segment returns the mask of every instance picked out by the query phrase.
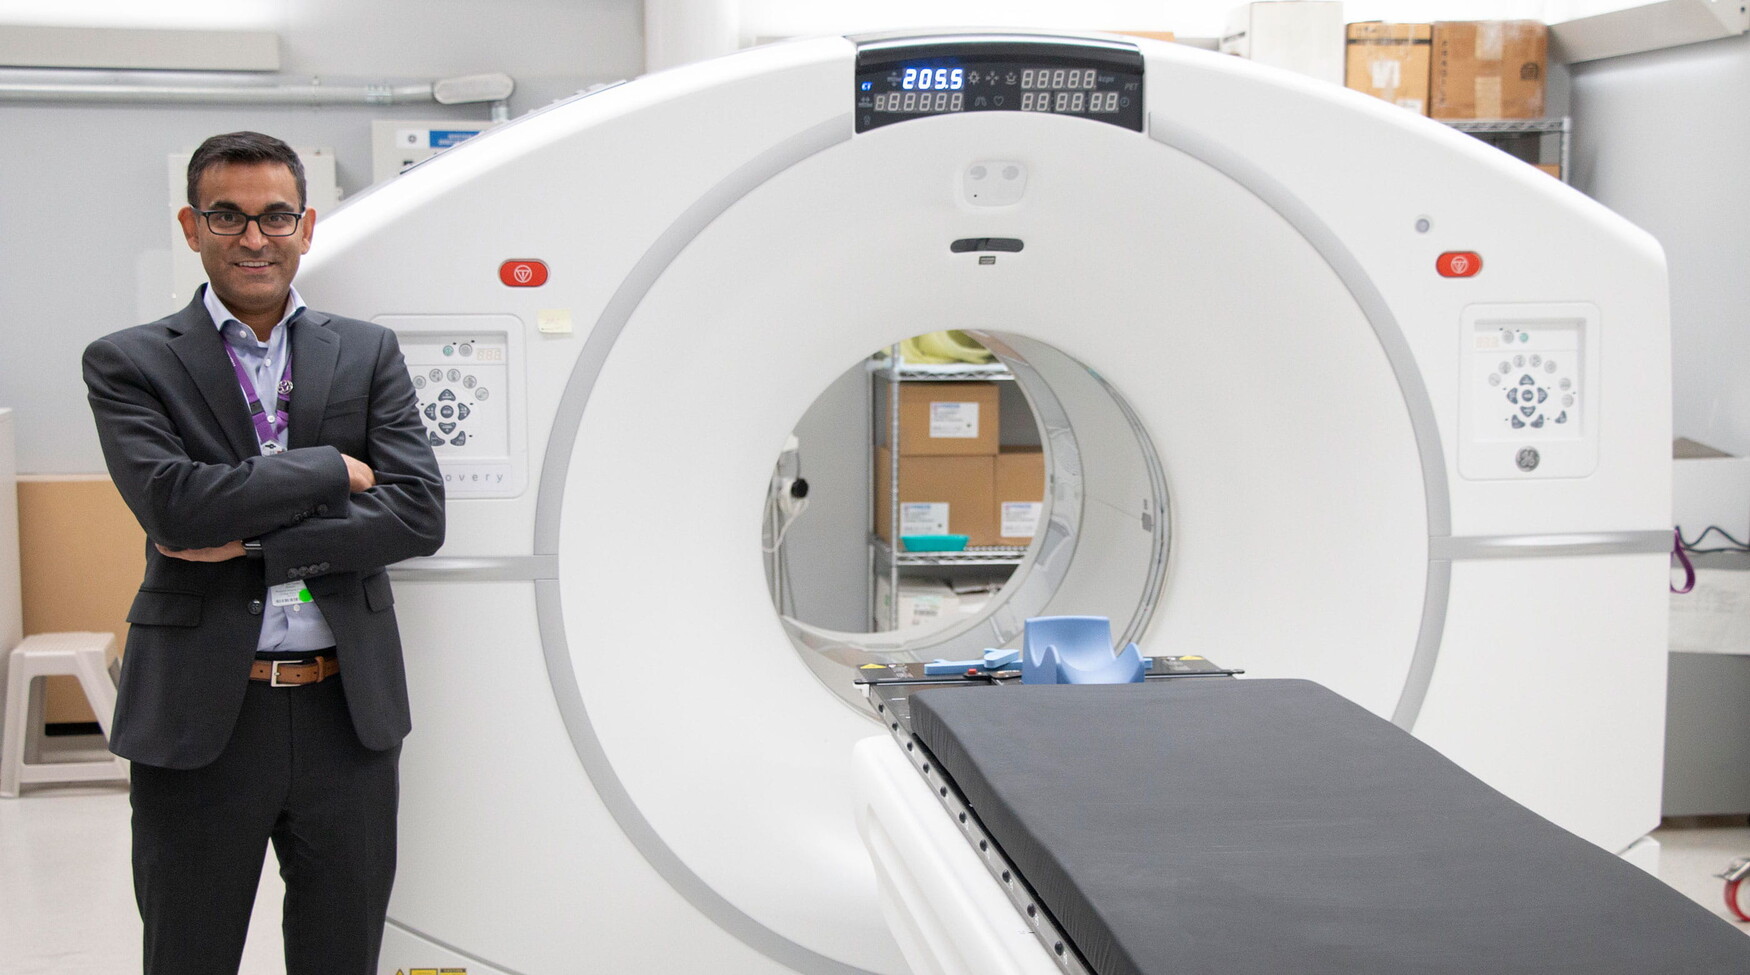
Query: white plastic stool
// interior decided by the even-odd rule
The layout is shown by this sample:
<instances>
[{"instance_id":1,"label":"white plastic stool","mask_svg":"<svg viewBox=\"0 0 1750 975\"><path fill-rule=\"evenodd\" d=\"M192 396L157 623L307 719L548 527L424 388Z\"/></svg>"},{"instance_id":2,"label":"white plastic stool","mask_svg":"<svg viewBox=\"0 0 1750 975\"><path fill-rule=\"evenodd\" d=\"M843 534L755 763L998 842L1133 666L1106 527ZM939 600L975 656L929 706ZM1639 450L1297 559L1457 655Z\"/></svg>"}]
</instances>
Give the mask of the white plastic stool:
<instances>
[{"instance_id":1,"label":"white plastic stool","mask_svg":"<svg viewBox=\"0 0 1750 975\"><path fill-rule=\"evenodd\" d=\"M116 686L106 662L115 639L111 633L65 632L29 636L13 649L8 661L3 733L0 733L0 797L18 797L21 785L30 784L125 780L129 776L126 760L113 756L104 759L60 762L37 762L42 735L42 689L36 678L57 675L76 676L107 740L116 701Z\"/></svg>"}]
</instances>

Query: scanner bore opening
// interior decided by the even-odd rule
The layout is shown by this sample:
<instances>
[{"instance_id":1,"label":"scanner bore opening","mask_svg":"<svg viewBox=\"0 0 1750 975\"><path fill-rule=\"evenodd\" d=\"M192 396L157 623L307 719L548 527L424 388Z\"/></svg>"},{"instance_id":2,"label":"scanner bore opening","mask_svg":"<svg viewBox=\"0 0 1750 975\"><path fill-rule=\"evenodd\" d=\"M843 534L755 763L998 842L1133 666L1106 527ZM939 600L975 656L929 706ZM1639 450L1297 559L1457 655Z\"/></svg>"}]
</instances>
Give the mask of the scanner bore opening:
<instances>
[{"instance_id":1,"label":"scanner bore opening","mask_svg":"<svg viewBox=\"0 0 1750 975\"><path fill-rule=\"evenodd\" d=\"M805 413L777 462L767 491L762 535L769 593L791 642L818 677L848 702L865 707L853 681L894 665L979 657L984 649L1019 645L1026 618L1044 615L1108 615L1117 646L1143 637L1167 579L1171 516L1166 480L1152 437L1122 397L1097 371L1048 343L1010 332L970 331L963 333L990 351L998 379L957 373L951 366L915 368L902 361L915 342L900 342L846 371ZM1002 432L1008 445L1041 448L1044 474L1037 525L1008 576L975 610L922 625L888 628L893 616L885 602L894 581L957 571L952 560L919 552L894 560L887 539L877 533L877 503L887 503L875 480L891 476L878 457L891 417L890 391L934 372L956 376L916 382L987 381L1013 387ZM842 608L833 616L810 609L819 593L855 588L867 609L853 620ZM816 504L840 514L808 518ZM806 499L796 497L797 482L807 482ZM999 525L1000 512L991 512L986 523ZM887 537L900 532L883 524Z\"/></svg>"}]
</instances>

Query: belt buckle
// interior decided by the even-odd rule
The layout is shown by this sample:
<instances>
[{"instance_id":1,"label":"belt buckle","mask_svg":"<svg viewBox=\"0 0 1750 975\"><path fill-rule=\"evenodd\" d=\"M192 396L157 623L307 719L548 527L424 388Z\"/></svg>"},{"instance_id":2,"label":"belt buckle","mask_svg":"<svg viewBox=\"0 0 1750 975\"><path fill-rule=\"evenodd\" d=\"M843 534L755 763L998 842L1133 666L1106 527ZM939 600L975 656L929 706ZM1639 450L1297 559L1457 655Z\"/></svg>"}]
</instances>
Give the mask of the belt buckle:
<instances>
[{"instance_id":1,"label":"belt buckle","mask_svg":"<svg viewBox=\"0 0 1750 975\"><path fill-rule=\"evenodd\" d=\"M302 683L281 682L280 677L280 667L285 665L304 666L313 662L304 658L297 660L277 660L271 662L270 677L270 687L283 687L302 686Z\"/></svg>"}]
</instances>

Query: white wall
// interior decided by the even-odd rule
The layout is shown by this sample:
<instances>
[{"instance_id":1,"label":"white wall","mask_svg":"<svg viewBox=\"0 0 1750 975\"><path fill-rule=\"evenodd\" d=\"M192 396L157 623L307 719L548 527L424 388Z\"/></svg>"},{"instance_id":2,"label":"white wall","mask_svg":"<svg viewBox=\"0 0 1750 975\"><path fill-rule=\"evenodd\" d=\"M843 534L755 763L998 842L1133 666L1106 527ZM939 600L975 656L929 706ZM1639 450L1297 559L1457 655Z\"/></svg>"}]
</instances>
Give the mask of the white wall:
<instances>
[{"instance_id":1,"label":"white wall","mask_svg":"<svg viewBox=\"0 0 1750 975\"><path fill-rule=\"evenodd\" d=\"M1230 10L1243 0L1085 0L1073 4L1055 0L699 0L710 5L737 7L743 38L792 36L844 31L870 31L912 26L1005 26L1056 29L1173 31L1182 38L1217 38L1224 32ZM1479 19L1538 19L1552 22L1634 4L1637 0L1344 0L1343 11L1346 21L1384 20L1402 22Z\"/></svg>"},{"instance_id":2,"label":"white wall","mask_svg":"<svg viewBox=\"0 0 1750 975\"><path fill-rule=\"evenodd\" d=\"M1740 455L1750 454L1750 178L1750 37L1739 37L1576 66L1572 73L1572 108L1576 123L1574 162L1576 185L1654 234L1665 248L1670 269L1674 354L1674 432Z\"/></svg>"},{"instance_id":3,"label":"white wall","mask_svg":"<svg viewBox=\"0 0 1750 975\"><path fill-rule=\"evenodd\" d=\"M299 146L331 147L337 154L342 191L357 192L371 180L370 121L375 118L486 119L486 105L289 108L90 105L0 102L0 298L0 406L15 406L19 473L84 473L104 470L79 374L79 352L95 337L170 313L168 156L215 133L245 128L260 129ZM283 73L267 80L281 84L407 84L482 72L504 72L517 80L512 115L540 107L596 83L632 77L643 71L640 0L526 0L491 5L467 0L271 0L207 5L214 18L194 23L167 20L189 4L115 6L101 17L79 17L105 5L86 1L54 6L60 24L272 30L280 35ZM13 0L0 0L0 24L33 22ZM2 81L45 81L43 72L0 71ZM321 295L306 296L321 308Z\"/></svg>"}]
</instances>

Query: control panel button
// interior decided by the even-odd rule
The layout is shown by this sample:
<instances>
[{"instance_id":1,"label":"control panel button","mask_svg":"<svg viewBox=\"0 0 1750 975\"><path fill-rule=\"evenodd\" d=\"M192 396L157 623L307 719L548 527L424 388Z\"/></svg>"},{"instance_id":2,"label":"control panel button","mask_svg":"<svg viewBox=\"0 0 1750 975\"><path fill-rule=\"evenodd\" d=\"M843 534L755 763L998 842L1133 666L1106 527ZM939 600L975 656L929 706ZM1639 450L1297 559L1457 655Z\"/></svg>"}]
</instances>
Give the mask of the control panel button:
<instances>
[{"instance_id":1,"label":"control panel button","mask_svg":"<svg viewBox=\"0 0 1750 975\"><path fill-rule=\"evenodd\" d=\"M1445 252L1437 258L1436 269L1441 276L1451 278L1468 278L1476 275L1482 267L1482 258L1475 252Z\"/></svg>"},{"instance_id":2,"label":"control panel button","mask_svg":"<svg viewBox=\"0 0 1750 975\"><path fill-rule=\"evenodd\" d=\"M469 407L465 404L459 403L456 408L456 418L459 420L466 420L470 412Z\"/></svg>"},{"instance_id":3,"label":"control panel button","mask_svg":"<svg viewBox=\"0 0 1750 975\"><path fill-rule=\"evenodd\" d=\"M1535 386L1535 379L1529 374L1524 374L1518 382L1518 385L1525 386Z\"/></svg>"},{"instance_id":4,"label":"control panel button","mask_svg":"<svg viewBox=\"0 0 1750 975\"><path fill-rule=\"evenodd\" d=\"M473 375L469 375L464 377L462 384L465 388L471 389L476 385L477 381Z\"/></svg>"},{"instance_id":5,"label":"control panel button","mask_svg":"<svg viewBox=\"0 0 1750 975\"><path fill-rule=\"evenodd\" d=\"M506 260L499 269L500 282L510 287L539 287L545 284L548 278L548 268L541 260Z\"/></svg>"},{"instance_id":6,"label":"control panel button","mask_svg":"<svg viewBox=\"0 0 1750 975\"><path fill-rule=\"evenodd\" d=\"M1555 418L1553 422L1559 424L1563 424L1567 422L1568 418L1566 411L1563 411Z\"/></svg>"},{"instance_id":7,"label":"control panel button","mask_svg":"<svg viewBox=\"0 0 1750 975\"><path fill-rule=\"evenodd\" d=\"M454 401L458 398L453 390L446 388L439 393L438 401Z\"/></svg>"},{"instance_id":8,"label":"control panel button","mask_svg":"<svg viewBox=\"0 0 1750 975\"><path fill-rule=\"evenodd\" d=\"M449 419L455 416L455 411L454 407L448 405L444 405L439 412L444 419Z\"/></svg>"},{"instance_id":9,"label":"control panel button","mask_svg":"<svg viewBox=\"0 0 1750 975\"><path fill-rule=\"evenodd\" d=\"M426 405L424 412L426 419L435 420L437 415L437 406L435 403Z\"/></svg>"},{"instance_id":10,"label":"control panel button","mask_svg":"<svg viewBox=\"0 0 1750 975\"><path fill-rule=\"evenodd\" d=\"M1539 414L1529 425L1534 428L1542 428L1545 423L1545 417Z\"/></svg>"},{"instance_id":11,"label":"control panel button","mask_svg":"<svg viewBox=\"0 0 1750 975\"><path fill-rule=\"evenodd\" d=\"M465 445L467 441L467 433L464 431L457 433L455 437L449 442L453 445L459 447Z\"/></svg>"},{"instance_id":12,"label":"control panel button","mask_svg":"<svg viewBox=\"0 0 1750 975\"><path fill-rule=\"evenodd\" d=\"M1517 416L1513 416L1509 418L1513 429L1522 429L1525 427L1525 423Z\"/></svg>"},{"instance_id":13,"label":"control panel button","mask_svg":"<svg viewBox=\"0 0 1750 975\"><path fill-rule=\"evenodd\" d=\"M477 400L483 401L489 398L489 392L485 387L481 387L475 390L474 395Z\"/></svg>"},{"instance_id":14,"label":"control panel button","mask_svg":"<svg viewBox=\"0 0 1750 975\"><path fill-rule=\"evenodd\" d=\"M1546 390L1540 387L1536 392L1536 399L1537 403L1541 404L1548 398L1548 394Z\"/></svg>"},{"instance_id":15,"label":"control panel button","mask_svg":"<svg viewBox=\"0 0 1750 975\"><path fill-rule=\"evenodd\" d=\"M439 423L438 426L440 432L446 436L454 432L456 429L457 424L453 423Z\"/></svg>"},{"instance_id":16,"label":"control panel button","mask_svg":"<svg viewBox=\"0 0 1750 975\"><path fill-rule=\"evenodd\" d=\"M435 447L443 445L444 439L437 434L428 432L428 442L431 446Z\"/></svg>"},{"instance_id":17,"label":"control panel button","mask_svg":"<svg viewBox=\"0 0 1750 975\"><path fill-rule=\"evenodd\" d=\"M1535 406L1523 406L1519 408L1521 415L1528 418L1534 415L1537 411Z\"/></svg>"}]
</instances>

